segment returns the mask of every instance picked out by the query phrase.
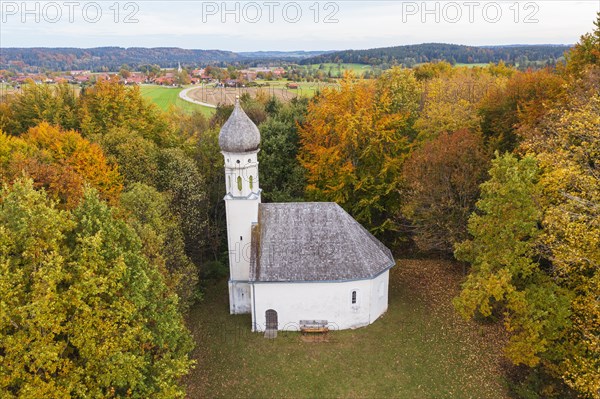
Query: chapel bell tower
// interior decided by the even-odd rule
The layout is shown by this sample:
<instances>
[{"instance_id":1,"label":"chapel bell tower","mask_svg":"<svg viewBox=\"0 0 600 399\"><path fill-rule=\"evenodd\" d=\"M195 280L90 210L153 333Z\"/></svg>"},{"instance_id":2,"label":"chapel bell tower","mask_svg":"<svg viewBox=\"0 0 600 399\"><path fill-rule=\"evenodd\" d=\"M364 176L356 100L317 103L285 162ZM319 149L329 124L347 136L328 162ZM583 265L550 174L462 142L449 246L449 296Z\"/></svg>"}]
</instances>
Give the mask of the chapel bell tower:
<instances>
[{"instance_id":1,"label":"chapel bell tower","mask_svg":"<svg viewBox=\"0 0 600 399\"><path fill-rule=\"evenodd\" d=\"M258 164L257 156L260 142L260 133L257 127L242 109L239 103L239 98L236 97L234 109L231 115L222 128L219 135L219 146L224 157L226 194L224 198L226 206L227 229L230 275L229 284L230 314L250 313L250 290L249 283L251 242L251 228L253 223L257 223L258 215L258 208L261 201L261 191L259 187Z\"/></svg>"}]
</instances>

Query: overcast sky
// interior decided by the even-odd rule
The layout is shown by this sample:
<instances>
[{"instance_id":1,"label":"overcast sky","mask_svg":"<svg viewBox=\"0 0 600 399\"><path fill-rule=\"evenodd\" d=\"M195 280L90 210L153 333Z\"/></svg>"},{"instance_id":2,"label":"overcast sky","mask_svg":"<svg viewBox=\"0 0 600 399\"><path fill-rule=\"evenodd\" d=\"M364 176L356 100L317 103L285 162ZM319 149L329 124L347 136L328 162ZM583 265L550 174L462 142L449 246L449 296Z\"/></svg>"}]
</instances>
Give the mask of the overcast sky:
<instances>
[{"instance_id":1,"label":"overcast sky","mask_svg":"<svg viewBox=\"0 0 600 399\"><path fill-rule=\"evenodd\" d=\"M276 1L114 1L79 1L29 2L0 0L0 47L88 47L110 46L133 47L179 47L191 49L219 49L236 51L357 49L434 42L480 45L509 44L573 44L583 33L592 31L596 13L600 10L600 0L492 1Z\"/></svg>"}]
</instances>

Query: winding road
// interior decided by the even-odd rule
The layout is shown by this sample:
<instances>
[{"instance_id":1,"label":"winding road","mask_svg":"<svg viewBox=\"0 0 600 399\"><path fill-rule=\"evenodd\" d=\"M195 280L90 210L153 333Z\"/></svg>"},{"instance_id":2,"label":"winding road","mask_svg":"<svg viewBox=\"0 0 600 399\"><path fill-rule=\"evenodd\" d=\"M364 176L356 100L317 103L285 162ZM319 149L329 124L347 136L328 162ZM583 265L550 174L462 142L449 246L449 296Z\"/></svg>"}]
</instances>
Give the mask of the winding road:
<instances>
[{"instance_id":1,"label":"winding road","mask_svg":"<svg viewBox=\"0 0 600 399\"><path fill-rule=\"evenodd\" d=\"M211 108L217 108L215 105L203 102L198 101L191 98L187 95L188 92L192 90L199 88L197 87L191 87L183 90L179 93L179 97L183 100L192 103L200 105Z\"/></svg>"}]
</instances>

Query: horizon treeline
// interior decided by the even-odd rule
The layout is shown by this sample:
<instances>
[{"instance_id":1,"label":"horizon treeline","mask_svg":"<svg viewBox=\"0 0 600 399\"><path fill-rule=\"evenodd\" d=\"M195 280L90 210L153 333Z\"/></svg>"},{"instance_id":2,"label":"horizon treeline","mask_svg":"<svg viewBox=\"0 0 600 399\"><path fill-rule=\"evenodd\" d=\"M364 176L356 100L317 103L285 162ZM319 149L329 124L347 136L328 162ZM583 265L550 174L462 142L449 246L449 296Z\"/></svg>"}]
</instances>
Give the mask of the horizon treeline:
<instances>
[{"instance_id":1,"label":"horizon treeline","mask_svg":"<svg viewBox=\"0 0 600 399\"><path fill-rule=\"evenodd\" d=\"M388 67L400 65L411 67L421 63L446 61L452 64L459 63L475 64L480 63L497 63L501 61L510 64L518 64L525 68L530 67L551 66L564 60L564 54L571 46L562 45L469 46L439 43L425 43L423 44L359 50L329 51L315 56L312 52L307 52L305 56L299 57L296 51L287 55L283 52L262 52L239 53L222 50L211 50L171 48L128 48L116 47L80 48L3 48L0 58L0 69L19 72L86 70L94 72L116 72L125 66L132 70L138 70L149 65L156 65L160 68L176 68L179 62L183 67L242 65L256 66L262 64L287 64L358 63L367 65Z\"/></svg>"},{"instance_id":2,"label":"horizon treeline","mask_svg":"<svg viewBox=\"0 0 600 399\"><path fill-rule=\"evenodd\" d=\"M330 52L302 60L299 64L342 63L356 63L372 65L402 65L410 67L423 63L444 61L453 64L464 64L497 63L502 62L514 65L518 64L524 67L544 65L551 66L564 59L564 54L572 47L567 45L551 45L471 46L441 43L425 43L421 44L359 50L349 50Z\"/></svg>"}]
</instances>

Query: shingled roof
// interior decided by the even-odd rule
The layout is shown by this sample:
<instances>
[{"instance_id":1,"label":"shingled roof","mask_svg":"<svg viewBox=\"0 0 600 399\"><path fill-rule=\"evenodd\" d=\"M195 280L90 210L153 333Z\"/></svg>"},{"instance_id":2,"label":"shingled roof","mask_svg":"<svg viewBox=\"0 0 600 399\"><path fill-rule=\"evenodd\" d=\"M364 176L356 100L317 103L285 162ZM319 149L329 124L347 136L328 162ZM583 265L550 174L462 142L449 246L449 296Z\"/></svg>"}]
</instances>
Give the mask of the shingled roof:
<instances>
[{"instance_id":1,"label":"shingled roof","mask_svg":"<svg viewBox=\"0 0 600 399\"><path fill-rule=\"evenodd\" d=\"M221 150L226 152L241 153L255 151L258 149L260 142L260 133L257 127L242 109L238 98L237 97L232 114L221 128L218 140Z\"/></svg>"},{"instance_id":2,"label":"shingled roof","mask_svg":"<svg viewBox=\"0 0 600 399\"><path fill-rule=\"evenodd\" d=\"M380 242L336 203L324 203L278 203L260 204L259 211L258 224L253 226L252 239L250 280L260 282L315 281L336 281L355 280L372 278L391 267L395 264L391 251Z\"/></svg>"}]
</instances>

